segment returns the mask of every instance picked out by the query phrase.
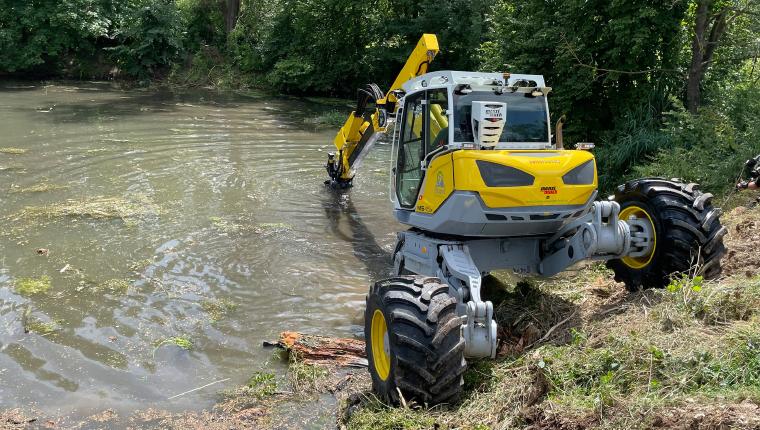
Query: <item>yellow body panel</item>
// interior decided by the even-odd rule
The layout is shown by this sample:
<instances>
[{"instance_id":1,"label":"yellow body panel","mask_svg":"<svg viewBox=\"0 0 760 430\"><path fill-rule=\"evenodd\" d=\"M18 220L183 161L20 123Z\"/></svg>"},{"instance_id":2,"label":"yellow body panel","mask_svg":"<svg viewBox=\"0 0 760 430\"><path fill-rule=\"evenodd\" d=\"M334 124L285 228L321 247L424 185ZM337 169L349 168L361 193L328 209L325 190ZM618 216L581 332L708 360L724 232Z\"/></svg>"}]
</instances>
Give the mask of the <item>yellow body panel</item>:
<instances>
[{"instance_id":1,"label":"yellow body panel","mask_svg":"<svg viewBox=\"0 0 760 430\"><path fill-rule=\"evenodd\" d=\"M477 192L488 208L504 208L538 206L572 206L585 204L596 190L598 181L595 167L593 183L586 185L565 185L561 177L573 169L593 159L593 155L587 151L567 150L540 150L496 150L492 151L476 150L459 150L441 158L452 161L451 179L453 183L452 190ZM535 179L532 186L492 187L487 186L476 163L477 159L512 167L532 175ZM444 199L439 199L435 192L436 176L438 171L448 172L448 162L435 159L428 170L423 189L416 211L423 213L434 213L450 193L447 188L448 182L444 181ZM436 170L437 162L441 166Z\"/></svg>"},{"instance_id":2,"label":"yellow body panel","mask_svg":"<svg viewBox=\"0 0 760 430\"><path fill-rule=\"evenodd\" d=\"M432 213L437 210L454 190L454 173L452 155L448 154L433 160L428 168L416 206L416 211L423 213Z\"/></svg>"}]
</instances>

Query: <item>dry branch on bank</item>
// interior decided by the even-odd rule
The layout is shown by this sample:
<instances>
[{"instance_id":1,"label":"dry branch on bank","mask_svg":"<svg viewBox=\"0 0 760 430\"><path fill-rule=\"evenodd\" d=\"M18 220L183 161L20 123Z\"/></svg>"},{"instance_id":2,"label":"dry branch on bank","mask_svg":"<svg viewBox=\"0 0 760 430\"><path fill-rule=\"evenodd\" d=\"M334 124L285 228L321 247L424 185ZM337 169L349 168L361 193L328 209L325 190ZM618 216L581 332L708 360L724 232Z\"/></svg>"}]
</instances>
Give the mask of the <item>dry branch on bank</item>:
<instances>
[{"instance_id":1,"label":"dry branch on bank","mask_svg":"<svg viewBox=\"0 0 760 430\"><path fill-rule=\"evenodd\" d=\"M315 335L309 335L296 332L287 332L281 332L279 340L275 345L285 349L295 356L297 360L308 365L333 365L355 367L367 367L364 341L346 338L333 338Z\"/></svg>"}]
</instances>

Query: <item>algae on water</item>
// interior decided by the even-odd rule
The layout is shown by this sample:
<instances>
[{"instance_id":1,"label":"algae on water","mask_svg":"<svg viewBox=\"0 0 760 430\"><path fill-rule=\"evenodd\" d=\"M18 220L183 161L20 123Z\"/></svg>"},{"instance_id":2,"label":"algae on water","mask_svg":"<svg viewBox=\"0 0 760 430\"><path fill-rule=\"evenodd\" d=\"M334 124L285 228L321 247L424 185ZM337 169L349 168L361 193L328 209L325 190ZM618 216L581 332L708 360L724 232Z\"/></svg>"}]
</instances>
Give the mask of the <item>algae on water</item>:
<instances>
[{"instance_id":1,"label":"algae on water","mask_svg":"<svg viewBox=\"0 0 760 430\"><path fill-rule=\"evenodd\" d=\"M216 322L220 320L227 314L236 308L237 305L231 301L227 299L212 299L210 300L204 300L200 303L202 308L209 316L210 322Z\"/></svg>"},{"instance_id":2,"label":"algae on water","mask_svg":"<svg viewBox=\"0 0 760 430\"><path fill-rule=\"evenodd\" d=\"M17 293L25 296L42 294L48 291L51 287L51 279L47 276L43 276L38 278L21 278L15 281L14 288Z\"/></svg>"},{"instance_id":3,"label":"algae on water","mask_svg":"<svg viewBox=\"0 0 760 430\"><path fill-rule=\"evenodd\" d=\"M193 348L193 344L189 338L182 336L174 336L176 337L171 337L164 339L160 341L156 344L156 349L164 345L172 344L177 346L185 350L190 350Z\"/></svg>"},{"instance_id":4,"label":"algae on water","mask_svg":"<svg viewBox=\"0 0 760 430\"><path fill-rule=\"evenodd\" d=\"M54 321L45 322L35 318L27 321L24 328L26 332L36 333L40 335L48 335L60 329L60 325Z\"/></svg>"},{"instance_id":5,"label":"algae on water","mask_svg":"<svg viewBox=\"0 0 760 430\"><path fill-rule=\"evenodd\" d=\"M17 193L38 193L54 191L66 189L69 187L67 186L54 184L43 182L28 187L22 188L17 189L12 192Z\"/></svg>"},{"instance_id":6,"label":"algae on water","mask_svg":"<svg viewBox=\"0 0 760 430\"><path fill-rule=\"evenodd\" d=\"M131 281L127 279L110 279L96 285L93 289L96 292L105 292L122 295L122 294L126 294L128 290L131 285Z\"/></svg>"},{"instance_id":7,"label":"algae on water","mask_svg":"<svg viewBox=\"0 0 760 430\"><path fill-rule=\"evenodd\" d=\"M0 153L16 155L18 155L26 153L27 151L26 149L11 147L3 147L5 148L0 148Z\"/></svg>"},{"instance_id":8,"label":"algae on water","mask_svg":"<svg viewBox=\"0 0 760 430\"><path fill-rule=\"evenodd\" d=\"M118 219L125 220L158 213L158 208L144 197L138 197L132 200L118 197L104 197L101 196L78 200L72 199L46 206L32 207L27 207L18 214L18 218L57 218L74 217L98 219Z\"/></svg>"}]
</instances>

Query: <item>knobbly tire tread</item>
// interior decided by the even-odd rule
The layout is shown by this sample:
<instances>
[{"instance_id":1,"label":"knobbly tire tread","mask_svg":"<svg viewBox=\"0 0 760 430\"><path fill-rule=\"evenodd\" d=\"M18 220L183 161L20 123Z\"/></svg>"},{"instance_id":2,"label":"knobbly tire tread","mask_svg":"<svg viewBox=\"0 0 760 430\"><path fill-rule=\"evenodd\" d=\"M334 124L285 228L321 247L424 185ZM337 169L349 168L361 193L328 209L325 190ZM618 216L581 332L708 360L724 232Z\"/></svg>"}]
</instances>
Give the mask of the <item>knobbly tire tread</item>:
<instances>
[{"instance_id":1,"label":"knobbly tire tread","mask_svg":"<svg viewBox=\"0 0 760 430\"><path fill-rule=\"evenodd\" d=\"M393 404L400 404L399 389L406 402L413 401L423 405L433 405L456 402L461 395L466 364L464 357L464 341L461 335L461 320L456 313L456 299L449 294L449 288L436 278L419 276L396 276L376 283L370 287L365 314L365 328L366 350L375 393L383 400ZM391 371L386 381L382 381L374 370L371 342L371 320L376 309L380 309L386 317L391 353Z\"/></svg>"},{"instance_id":2,"label":"knobbly tire tread","mask_svg":"<svg viewBox=\"0 0 760 430\"><path fill-rule=\"evenodd\" d=\"M721 272L720 261L725 251L722 239L728 230L720 224L720 209L712 206L712 195L699 190L698 184L684 183L677 179L669 180L658 178L643 178L618 186L613 199L619 203L622 209L635 204L645 209L653 218L657 235L655 253L650 264L640 269L631 268L618 259L608 261L606 265L615 272L615 281L624 282L629 290L634 291L650 288L662 288L668 285L673 274L680 273L690 273L702 276L706 279L716 278ZM697 272L689 271L698 266Z\"/></svg>"}]
</instances>

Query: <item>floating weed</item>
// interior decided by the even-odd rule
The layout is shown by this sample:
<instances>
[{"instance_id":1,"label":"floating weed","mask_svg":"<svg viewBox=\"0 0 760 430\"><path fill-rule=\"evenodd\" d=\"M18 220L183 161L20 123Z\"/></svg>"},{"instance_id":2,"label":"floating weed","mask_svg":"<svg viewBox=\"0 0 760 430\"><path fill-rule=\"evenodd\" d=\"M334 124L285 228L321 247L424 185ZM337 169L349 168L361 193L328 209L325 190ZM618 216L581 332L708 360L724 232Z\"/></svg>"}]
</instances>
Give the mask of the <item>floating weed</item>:
<instances>
[{"instance_id":1,"label":"floating weed","mask_svg":"<svg viewBox=\"0 0 760 430\"><path fill-rule=\"evenodd\" d=\"M24 296L44 294L51 288L51 279L47 276L43 276L38 278L21 278L17 280L14 285L16 292Z\"/></svg>"},{"instance_id":2,"label":"floating weed","mask_svg":"<svg viewBox=\"0 0 760 430\"><path fill-rule=\"evenodd\" d=\"M172 337L166 338L156 343L155 349L157 349L164 345L175 345L185 350L190 350L193 348L193 344L190 339L184 336L176 336Z\"/></svg>"},{"instance_id":3,"label":"floating weed","mask_svg":"<svg viewBox=\"0 0 760 430\"><path fill-rule=\"evenodd\" d=\"M134 272L140 272L144 270L152 264L153 264L153 260L149 258L144 259L136 261L130 264L129 269Z\"/></svg>"},{"instance_id":4,"label":"floating weed","mask_svg":"<svg viewBox=\"0 0 760 430\"><path fill-rule=\"evenodd\" d=\"M291 225L284 223L258 223L254 230L256 233L279 232L286 231L292 229Z\"/></svg>"},{"instance_id":5,"label":"floating weed","mask_svg":"<svg viewBox=\"0 0 760 430\"><path fill-rule=\"evenodd\" d=\"M3 147L5 148L0 148L0 153L16 155L24 154L28 151L25 149L13 147Z\"/></svg>"},{"instance_id":6,"label":"floating weed","mask_svg":"<svg viewBox=\"0 0 760 430\"><path fill-rule=\"evenodd\" d=\"M17 218L46 218L50 219L67 217L101 219L119 219L124 220L159 213L158 207L142 196L137 196L132 200L121 198L110 198L101 196L80 200L71 200L46 206L36 207L27 207L17 214Z\"/></svg>"},{"instance_id":7,"label":"floating weed","mask_svg":"<svg viewBox=\"0 0 760 430\"><path fill-rule=\"evenodd\" d=\"M242 228L241 225L225 219L220 217L210 217L209 219L212 223L213 227L220 232L230 234L239 232Z\"/></svg>"},{"instance_id":8,"label":"floating weed","mask_svg":"<svg viewBox=\"0 0 760 430\"><path fill-rule=\"evenodd\" d=\"M34 318L29 318L25 323L24 329L27 332L35 333L44 336L49 335L59 330L60 330L60 323L57 321L44 321Z\"/></svg>"},{"instance_id":9,"label":"floating weed","mask_svg":"<svg viewBox=\"0 0 760 430\"><path fill-rule=\"evenodd\" d=\"M209 316L211 322L216 322L222 319L227 314L237 307L235 303L227 299L210 299L201 301L201 307Z\"/></svg>"},{"instance_id":10,"label":"floating weed","mask_svg":"<svg viewBox=\"0 0 760 430\"><path fill-rule=\"evenodd\" d=\"M111 293L121 295L126 294L129 289L131 285L131 281L128 279L110 279L96 285L92 290L96 292Z\"/></svg>"},{"instance_id":11,"label":"floating weed","mask_svg":"<svg viewBox=\"0 0 760 430\"><path fill-rule=\"evenodd\" d=\"M39 193L48 192L66 189L69 186L53 184L45 182L37 184L24 188L20 188L13 191L15 193Z\"/></svg>"}]
</instances>

